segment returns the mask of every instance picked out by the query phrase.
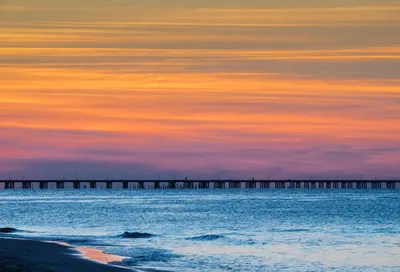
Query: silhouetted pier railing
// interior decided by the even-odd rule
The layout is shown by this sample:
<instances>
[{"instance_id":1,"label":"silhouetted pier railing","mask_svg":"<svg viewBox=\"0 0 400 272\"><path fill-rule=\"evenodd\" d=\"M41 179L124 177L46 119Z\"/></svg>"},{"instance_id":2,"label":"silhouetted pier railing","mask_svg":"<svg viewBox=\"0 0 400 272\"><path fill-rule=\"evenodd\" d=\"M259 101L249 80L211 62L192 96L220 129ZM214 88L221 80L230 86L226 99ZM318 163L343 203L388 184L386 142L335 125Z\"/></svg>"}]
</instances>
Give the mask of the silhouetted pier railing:
<instances>
[{"instance_id":1,"label":"silhouetted pier railing","mask_svg":"<svg viewBox=\"0 0 400 272\"><path fill-rule=\"evenodd\" d=\"M92 180L23 180L4 180L0 182L0 190L5 189L127 189L131 190L142 189L400 189L400 180L341 180L337 181L331 180L242 180L140 180L110 180L106 181Z\"/></svg>"}]
</instances>

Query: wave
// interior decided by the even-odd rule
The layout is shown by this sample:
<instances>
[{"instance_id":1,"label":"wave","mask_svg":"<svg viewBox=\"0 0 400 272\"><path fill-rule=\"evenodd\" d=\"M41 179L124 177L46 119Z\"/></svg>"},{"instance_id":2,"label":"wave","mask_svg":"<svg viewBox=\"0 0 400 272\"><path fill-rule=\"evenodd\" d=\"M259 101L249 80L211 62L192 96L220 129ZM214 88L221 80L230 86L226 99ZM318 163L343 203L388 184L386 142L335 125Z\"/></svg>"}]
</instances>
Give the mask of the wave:
<instances>
[{"instance_id":1,"label":"wave","mask_svg":"<svg viewBox=\"0 0 400 272\"><path fill-rule=\"evenodd\" d=\"M65 238L56 238L58 239L50 238L52 239L47 239L50 240L64 242L65 242L74 246L88 246L92 247L99 246L112 246L111 244L100 241L102 240L98 240L87 238L88 239L82 238L84 239Z\"/></svg>"},{"instance_id":2,"label":"wave","mask_svg":"<svg viewBox=\"0 0 400 272\"><path fill-rule=\"evenodd\" d=\"M3 227L5 228L0 228L0 233L6 234L18 232L19 230L14 228L8 227Z\"/></svg>"},{"instance_id":3,"label":"wave","mask_svg":"<svg viewBox=\"0 0 400 272\"><path fill-rule=\"evenodd\" d=\"M150 238L156 236L156 235L148 233L134 232L124 232L123 234L118 236L118 237L123 238L135 239L144 238Z\"/></svg>"},{"instance_id":4,"label":"wave","mask_svg":"<svg viewBox=\"0 0 400 272\"><path fill-rule=\"evenodd\" d=\"M156 262L161 263L169 263L172 259L179 258L183 257L183 255L177 254L170 250L158 248L146 247L134 246L136 247L120 247L113 249L110 253L122 256L126 256L130 258L128 258L123 260L123 265L130 266L135 266L136 267L148 264L149 262L152 263ZM158 268L153 270L150 268L145 269L141 266L139 271L154 271L160 272L165 270L159 270Z\"/></svg>"},{"instance_id":5,"label":"wave","mask_svg":"<svg viewBox=\"0 0 400 272\"><path fill-rule=\"evenodd\" d=\"M296 229L273 229L270 231L275 232L308 232L311 230L309 229L305 229L300 228Z\"/></svg>"},{"instance_id":6,"label":"wave","mask_svg":"<svg viewBox=\"0 0 400 272\"><path fill-rule=\"evenodd\" d=\"M208 235L203 235L187 238L186 238L187 240L200 241L211 241L225 238L226 237L222 235L210 234L206 234Z\"/></svg>"}]
</instances>

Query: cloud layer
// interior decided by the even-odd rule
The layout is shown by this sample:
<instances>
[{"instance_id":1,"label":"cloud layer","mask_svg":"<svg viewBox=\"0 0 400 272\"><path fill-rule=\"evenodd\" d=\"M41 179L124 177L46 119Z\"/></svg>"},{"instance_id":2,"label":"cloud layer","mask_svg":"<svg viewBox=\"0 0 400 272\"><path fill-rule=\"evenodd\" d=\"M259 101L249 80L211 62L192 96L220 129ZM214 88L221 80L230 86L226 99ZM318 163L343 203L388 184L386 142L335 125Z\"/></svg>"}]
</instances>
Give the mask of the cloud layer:
<instances>
[{"instance_id":1,"label":"cloud layer","mask_svg":"<svg viewBox=\"0 0 400 272\"><path fill-rule=\"evenodd\" d=\"M324 178L353 177L400 178L400 58L400 5L396 1L342 0L320 1L225 1L86 1L15 0L1 2L0 10L0 174L48 179L79 175L88 178L101 178L105 175L134 178L170 178L174 176L244 178L252 175L258 178L303 178L311 176Z\"/></svg>"}]
</instances>

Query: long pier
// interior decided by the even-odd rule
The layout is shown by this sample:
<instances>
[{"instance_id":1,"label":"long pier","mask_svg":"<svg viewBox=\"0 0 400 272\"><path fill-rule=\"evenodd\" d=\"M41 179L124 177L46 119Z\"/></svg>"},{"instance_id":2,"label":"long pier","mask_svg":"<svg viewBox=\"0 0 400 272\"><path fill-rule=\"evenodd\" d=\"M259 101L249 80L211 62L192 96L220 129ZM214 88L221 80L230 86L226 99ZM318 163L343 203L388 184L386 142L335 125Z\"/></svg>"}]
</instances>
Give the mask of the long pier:
<instances>
[{"instance_id":1,"label":"long pier","mask_svg":"<svg viewBox=\"0 0 400 272\"><path fill-rule=\"evenodd\" d=\"M0 181L0 190L19 189L120 189L134 190L143 189L400 189L400 180L304 180L108 180L106 181L94 180L5 180Z\"/></svg>"}]
</instances>

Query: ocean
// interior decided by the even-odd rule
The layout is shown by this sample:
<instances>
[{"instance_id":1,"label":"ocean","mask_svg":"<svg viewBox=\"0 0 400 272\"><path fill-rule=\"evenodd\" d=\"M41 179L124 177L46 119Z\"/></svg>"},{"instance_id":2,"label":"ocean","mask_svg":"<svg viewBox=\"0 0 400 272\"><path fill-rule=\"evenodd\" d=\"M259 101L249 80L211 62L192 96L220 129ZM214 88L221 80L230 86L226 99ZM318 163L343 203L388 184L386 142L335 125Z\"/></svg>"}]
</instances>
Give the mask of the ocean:
<instances>
[{"instance_id":1,"label":"ocean","mask_svg":"<svg viewBox=\"0 0 400 272\"><path fill-rule=\"evenodd\" d=\"M292 190L224 189L220 190L0 190L0 227L12 227L20 230L16 233L1 235L23 237L41 240L62 241L77 246L85 246L101 249L107 252L127 257L121 265L135 268L140 271L183 271L187 272L214 271L400 271L400 190L328 190L324 189Z\"/></svg>"}]
</instances>

